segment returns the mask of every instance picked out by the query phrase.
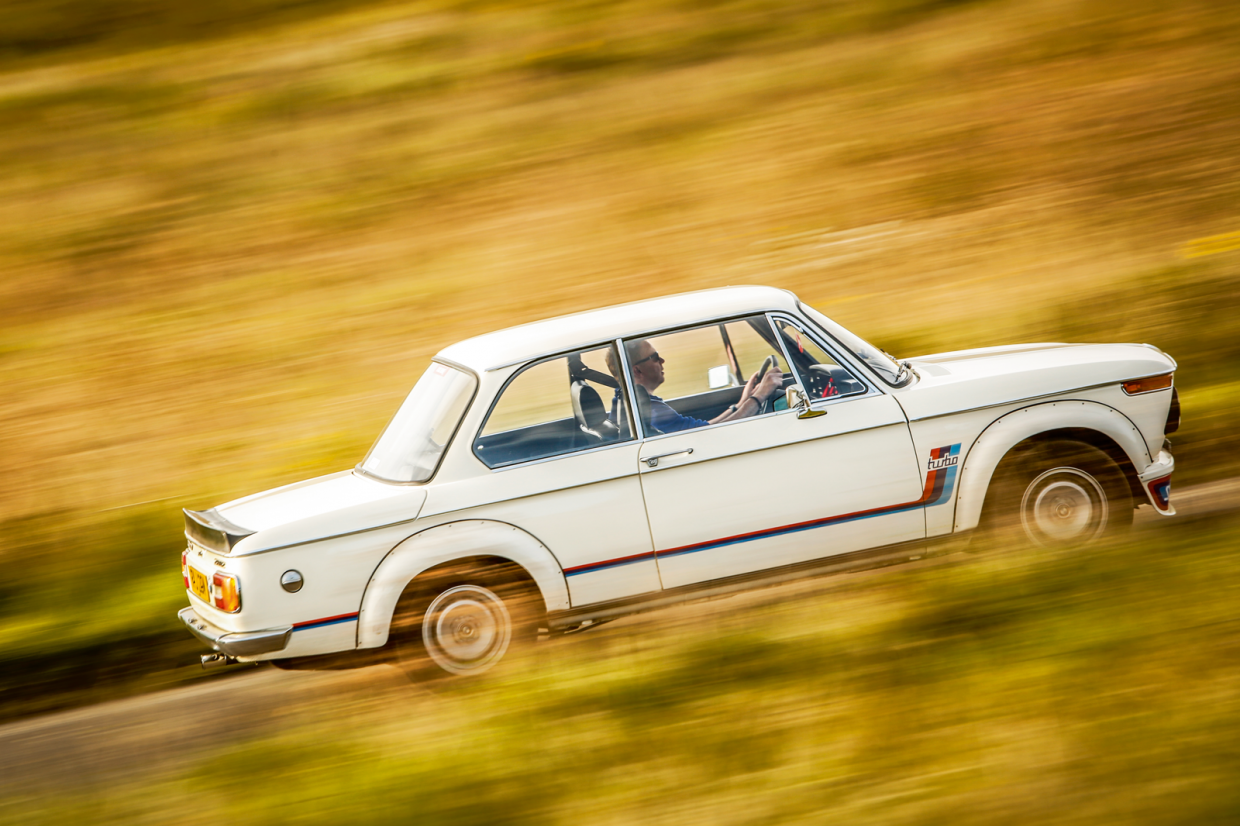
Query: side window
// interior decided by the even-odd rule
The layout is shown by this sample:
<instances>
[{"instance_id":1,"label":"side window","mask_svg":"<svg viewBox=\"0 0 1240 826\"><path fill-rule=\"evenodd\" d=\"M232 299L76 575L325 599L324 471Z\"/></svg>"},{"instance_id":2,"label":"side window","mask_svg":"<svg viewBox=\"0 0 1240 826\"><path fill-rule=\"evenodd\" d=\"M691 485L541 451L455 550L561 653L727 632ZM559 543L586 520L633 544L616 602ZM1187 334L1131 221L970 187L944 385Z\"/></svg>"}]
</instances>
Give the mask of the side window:
<instances>
[{"instance_id":1,"label":"side window","mask_svg":"<svg viewBox=\"0 0 1240 826\"><path fill-rule=\"evenodd\" d=\"M765 317L760 316L728 323L724 326L728 341L739 365L742 385L752 373L760 368L769 356L776 356L776 366L781 372L788 372L788 367L781 352L770 331L770 326Z\"/></svg>"},{"instance_id":2,"label":"side window","mask_svg":"<svg viewBox=\"0 0 1240 826\"><path fill-rule=\"evenodd\" d=\"M816 399L865 393L868 388L797 325L783 318L776 318L776 326L781 334L799 380L811 399Z\"/></svg>"},{"instance_id":3,"label":"side window","mask_svg":"<svg viewBox=\"0 0 1240 826\"><path fill-rule=\"evenodd\" d=\"M603 347L537 362L523 369L507 383L488 415L474 443L475 455L489 467L494 468L561 455L632 439L627 401L619 384L608 369L608 351L614 347Z\"/></svg>"},{"instance_id":4,"label":"side window","mask_svg":"<svg viewBox=\"0 0 1240 826\"><path fill-rule=\"evenodd\" d=\"M662 399L673 400L705 393L711 390L711 369L727 365L727 358L721 334L717 325L710 326L681 331L648 339L649 344L653 346L655 355L650 356L643 375L661 373L661 379L648 380L647 385L657 381L657 388L645 388ZM646 355L626 343L626 347L630 350L630 362L634 362ZM653 359L657 359L663 364L660 371L651 370ZM729 386L736 381L729 376Z\"/></svg>"},{"instance_id":5,"label":"side window","mask_svg":"<svg viewBox=\"0 0 1240 826\"><path fill-rule=\"evenodd\" d=\"M759 370L768 356L774 356L775 367L786 373L787 368L771 327L763 315L733 321L711 324L648 338L625 341L626 356L648 432L668 433L705 426L718 419L740 400L742 389L749 377ZM754 407L749 407L746 415L754 415Z\"/></svg>"}]
</instances>

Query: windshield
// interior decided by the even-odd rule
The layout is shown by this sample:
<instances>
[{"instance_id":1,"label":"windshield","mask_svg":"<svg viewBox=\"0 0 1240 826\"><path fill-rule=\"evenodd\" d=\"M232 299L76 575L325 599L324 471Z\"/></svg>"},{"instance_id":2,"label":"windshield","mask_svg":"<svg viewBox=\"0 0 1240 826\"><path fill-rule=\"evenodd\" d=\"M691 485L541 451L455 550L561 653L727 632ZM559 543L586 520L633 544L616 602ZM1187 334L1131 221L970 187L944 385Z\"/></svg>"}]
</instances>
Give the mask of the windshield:
<instances>
[{"instance_id":1,"label":"windshield","mask_svg":"<svg viewBox=\"0 0 1240 826\"><path fill-rule=\"evenodd\" d=\"M401 483L424 482L434 474L442 456L473 396L477 383L474 376L443 364L433 362L414 387L359 467L363 472L387 481Z\"/></svg>"},{"instance_id":2,"label":"windshield","mask_svg":"<svg viewBox=\"0 0 1240 826\"><path fill-rule=\"evenodd\" d=\"M800 303L801 310L811 319L841 342L845 347L870 368L885 382L894 386L902 385L907 381L907 377L902 375L902 369L893 359L880 349L872 345L829 319L821 313L806 304Z\"/></svg>"}]
</instances>

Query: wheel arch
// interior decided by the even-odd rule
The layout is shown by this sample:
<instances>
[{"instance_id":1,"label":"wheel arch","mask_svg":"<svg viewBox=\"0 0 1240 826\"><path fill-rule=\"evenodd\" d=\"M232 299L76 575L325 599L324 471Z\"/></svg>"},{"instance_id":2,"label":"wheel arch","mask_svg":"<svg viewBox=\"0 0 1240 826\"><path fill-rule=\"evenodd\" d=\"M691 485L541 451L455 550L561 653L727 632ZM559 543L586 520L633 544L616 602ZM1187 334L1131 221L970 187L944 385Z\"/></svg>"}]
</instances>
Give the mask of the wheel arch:
<instances>
[{"instance_id":1,"label":"wheel arch","mask_svg":"<svg viewBox=\"0 0 1240 826\"><path fill-rule=\"evenodd\" d=\"M1027 446L1042 442L1061 440L1082 442L1105 452L1122 469L1132 491L1134 503L1142 500L1137 467L1147 467L1151 461L1145 439L1138 428L1120 411L1097 402L1079 401L1060 401L1042 403L1008 413L992 422L971 445L962 466L954 530L961 531L978 527L991 484L1004 462L1013 459Z\"/></svg>"},{"instance_id":2,"label":"wheel arch","mask_svg":"<svg viewBox=\"0 0 1240 826\"><path fill-rule=\"evenodd\" d=\"M375 569L364 592L358 619L358 648L375 648L387 643L392 618L401 597L408 585L421 574L446 564L515 565L535 585L547 611L564 610L570 607L567 585L560 565L549 549L527 532L511 524L487 520L465 520L437 525L409 537L396 546Z\"/></svg>"}]
</instances>

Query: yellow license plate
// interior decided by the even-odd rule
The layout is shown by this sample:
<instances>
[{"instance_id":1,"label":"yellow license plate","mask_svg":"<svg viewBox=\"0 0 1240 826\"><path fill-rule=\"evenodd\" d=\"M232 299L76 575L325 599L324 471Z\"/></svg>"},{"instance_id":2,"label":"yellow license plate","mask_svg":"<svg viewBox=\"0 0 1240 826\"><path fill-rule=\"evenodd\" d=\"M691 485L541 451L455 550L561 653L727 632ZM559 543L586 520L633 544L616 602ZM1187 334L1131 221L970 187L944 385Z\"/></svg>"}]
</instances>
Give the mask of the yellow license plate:
<instances>
[{"instance_id":1,"label":"yellow license plate","mask_svg":"<svg viewBox=\"0 0 1240 826\"><path fill-rule=\"evenodd\" d=\"M206 576L195 569L192 566L188 568L191 592L205 602L210 603L208 580Z\"/></svg>"}]
</instances>

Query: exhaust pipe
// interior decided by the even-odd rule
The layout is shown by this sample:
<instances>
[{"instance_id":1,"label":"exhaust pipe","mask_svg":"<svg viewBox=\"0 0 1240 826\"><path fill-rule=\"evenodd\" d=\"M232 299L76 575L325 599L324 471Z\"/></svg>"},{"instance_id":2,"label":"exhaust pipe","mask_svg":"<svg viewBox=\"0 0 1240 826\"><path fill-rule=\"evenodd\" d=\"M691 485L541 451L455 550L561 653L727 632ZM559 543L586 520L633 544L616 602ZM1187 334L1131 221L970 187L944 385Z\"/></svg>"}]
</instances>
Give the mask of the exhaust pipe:
<instances>
[{"instance_id":1,"label":"exhaust pipe","mask_svg":"<svg viewBox=\"0 0 1240 826\"><path fill-rule=\"evenodd\" d=\"M220 653L213 653L211 654L205 654L201 655L201 667L204 669L210 669L239 663L237 659Z\"/></svg>"}]
</instances>

